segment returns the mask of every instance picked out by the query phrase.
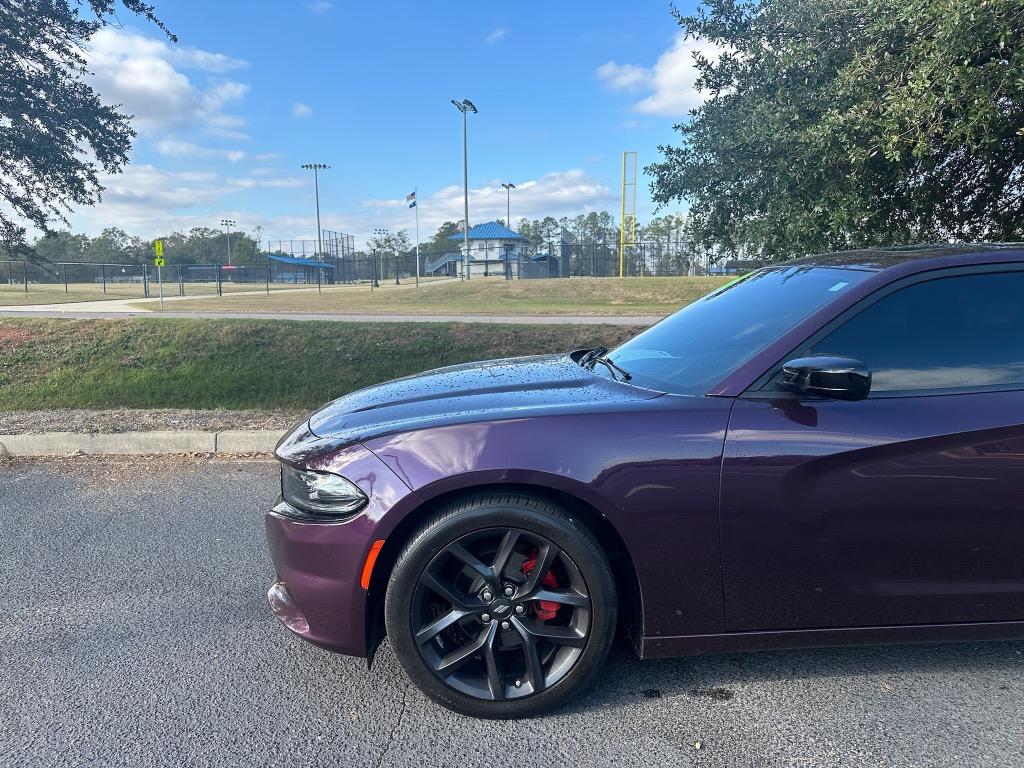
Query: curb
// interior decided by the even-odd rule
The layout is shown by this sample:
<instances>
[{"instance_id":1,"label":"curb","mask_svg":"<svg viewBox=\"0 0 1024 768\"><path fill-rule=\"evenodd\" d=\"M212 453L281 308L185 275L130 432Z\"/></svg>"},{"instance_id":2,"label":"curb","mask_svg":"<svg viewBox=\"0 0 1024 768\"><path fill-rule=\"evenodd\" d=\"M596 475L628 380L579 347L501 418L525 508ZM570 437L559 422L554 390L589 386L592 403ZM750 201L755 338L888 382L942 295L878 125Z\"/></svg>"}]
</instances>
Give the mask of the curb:
<instances>
[{"instance_id":1,"label":"curb","mask_svg":"<svg viewBox=\"0 0 1024 768\"><path fill-rule=\"evenodd\" d=\"M272 453L281 435L279 431L250 430L201 431L196 430L160 431L112 433L88 433L54 432L35 434L0 435L0 456L52 456L74 454L131 455L193 453L231 454L250 453Z\"/></svg>"}]
</instances>

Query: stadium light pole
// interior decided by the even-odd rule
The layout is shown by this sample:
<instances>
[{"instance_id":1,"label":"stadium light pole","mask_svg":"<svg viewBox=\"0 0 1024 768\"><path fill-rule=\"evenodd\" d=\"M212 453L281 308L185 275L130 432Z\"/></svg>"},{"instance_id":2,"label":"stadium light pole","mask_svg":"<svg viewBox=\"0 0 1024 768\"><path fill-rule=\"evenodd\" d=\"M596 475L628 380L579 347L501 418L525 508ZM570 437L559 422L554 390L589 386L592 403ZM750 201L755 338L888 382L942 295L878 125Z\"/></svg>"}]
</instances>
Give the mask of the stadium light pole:
<instances>
[{"instance_id":1,"label":"stadium light pole","mask_svg":"<svg viewBox=\"0 0 1024 768\"><path fill-rule=\"evenodd\" d=\"M227 234L227 265L231 266L231 254L230 241L231 227L237 225L236 221L228 219L221 219L221 225L226 228Z\"/></svg>"},{"instance_id":2,"label":"stadium light pole","mask_svg":"<svg viewBox=\"0 0 1024 768\"><path fill-rule=\"evenodd\" d=\"M318 171L330 169L330 165L322 163L308 163L301 166L302 169L314 171L315 199L317 230L317 272L318 292L322 292L321 281L322 237L322 233L320 219L318 187Z\"/></svg>"},{"instance_id":3,"label":"stadium light pole","mask_svg":"<svg viewBox=\"0 0 1024 768\"><path fill-rule=\"evenodd\" d=\"M462 113L464 120L464 217L464 244L463 265L464 279L470 279L469 264L469 227L468 204L468 112L478 113L476 106L468 98L461 101L452 99L451 103Z\"/></svg>"},{"instance_id":4,"label":"stadium light pole","mask_svg":"<svg viewBox=\"0 0 1024 768\"><path fill-rule=\"evenodd\" d=\"M513 183L502 183L501 186L506 190L507 196L507 205L506 226L511 230L510 205L510 190L516 188Z\"/></svg>"},{"instance_id":5,"label":"stadium light pole","mask_svg":"<svg viewBox=\"0 0 1024 768\"><path fill-rule=\"evenodd\" d=\"M377 250L376 246L373 250L373 273L372 288L375 287L379 288L377 262ZM386 241L390 234L389 230L385 228L377 228L373 230L373 234L379 239Z\"/></svg>"}]
</instances>

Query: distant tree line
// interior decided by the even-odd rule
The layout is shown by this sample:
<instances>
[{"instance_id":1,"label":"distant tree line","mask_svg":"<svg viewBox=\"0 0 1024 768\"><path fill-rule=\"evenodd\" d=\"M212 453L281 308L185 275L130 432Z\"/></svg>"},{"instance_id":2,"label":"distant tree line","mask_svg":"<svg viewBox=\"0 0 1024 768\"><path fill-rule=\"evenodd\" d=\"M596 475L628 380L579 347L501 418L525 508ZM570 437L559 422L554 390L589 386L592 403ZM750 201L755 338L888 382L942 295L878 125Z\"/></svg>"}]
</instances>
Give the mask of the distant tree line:
<instances>
[{"instance_id":1,"label":"distant tree line","mask_svg":"<svg viewBox=\"0 0 1024 768\"><path fill-rule=\"evenodd\" d=\"M149 262L154 258L153 241L129 234L117 227L108 227L95 237L59 230L41 237L31 246L34 260L51 263L79 262L126 264L139 264ZM228 237L226 232L214 228L196 227L185 233L173 232L160 238L164 241L164 255L169 263L192 264L226 264L228 260ZM252 236L244 232L232 232L230 236L231 263L239 265L265 263L266 255L260 252L260 245Z\"/></svg>"},{"instance_id":2,"label":"distant tree line","mask_svg":"<svg viewBox=\"0 0 1024 768\"><path fill-rule=\"evenodd\" d=\"M520 218L511 228L524 237L527 248L531 253L549 251L559 256L562 242L570 245L570 268L573 274L590 274L596 264L606 266L613 261L617 270L620 234L616 218L608 211L594 211L571 217L545 217L538 219ZM687 218L681 214L666 214L637 226L634 241L627 244L627 257L635 266L642 258L646 269L674 274L684 270L695 260L703 263L710 253L713 262L720 254L699 248L687 234ZM429 240L421 244L421 255L425 260L434 254L460 252L461 241L449 239L461 232L458 222L447 221L443 223ZM499 217L498 222L504 224L504 219Z\"/></svg>"},{"instance_id":3,"label":"distant tree line","mask_svg":"<svg viewBox=\"0 0 1024 768\"><path fill-rule=\"evenodd\" d=\"M153 242L128 233L117 227L108 227L95 237L59 229L40 237L30 246L33 260L45 263L80 262L122 264L150 263L154 256ZM522 218L512 227L525 238L531 250L552 249L556 252L563 241L575 246L574 257L610 259L618 256L619 230L614 216L604 210L571 217L530 219ZM185 232L173 232L163 236L165 259L174 264L226 264L228 260L228 234L223 230L205 227L195 227ZM684 216L670 214L653 219L637 229L637 244L652 258L676 264L686 261L693 253L686 235L686 220ZM416 248L406 228L383 235L376 235L368 241L368 249L355 252L355 259L368 258L374 249L380 254L409 254ZM249 233L237 231L230 234L231 264L265 264L267 256L262 244ZM444 222L433 236L420 244L421 257L426 260L432 255L460 251L460 241L448 239L460 232L457 222ZM17 254L5 252L0 244L0 259L15 258Z\"/></svg>"},{"instance_id":4,"label":"distant tree line","mask_svg":"<svg viewBox=\"0 0 1024 768\"><path fill-rule=\"evenodd\" d=\"M560 243L564 240L573 244L584 244L603 243L617 250L620 236L617 219L608 211L593 211L571 217L565 216L558 218L548 216L538 219L521 218L510 227L524 237L528 244L538 246ZM670 214L654 218L637 228L636 242L664 243L666 247L683 248L686 240L685 235L686 217L679 214ZM460 250L459 242L449 238L461 232L458 223L449 221L442 224L431 238L420 246L422 250L433 253ZM504 218L498 218L498 223L505 224Z\"/></svg>"}]
</instances>

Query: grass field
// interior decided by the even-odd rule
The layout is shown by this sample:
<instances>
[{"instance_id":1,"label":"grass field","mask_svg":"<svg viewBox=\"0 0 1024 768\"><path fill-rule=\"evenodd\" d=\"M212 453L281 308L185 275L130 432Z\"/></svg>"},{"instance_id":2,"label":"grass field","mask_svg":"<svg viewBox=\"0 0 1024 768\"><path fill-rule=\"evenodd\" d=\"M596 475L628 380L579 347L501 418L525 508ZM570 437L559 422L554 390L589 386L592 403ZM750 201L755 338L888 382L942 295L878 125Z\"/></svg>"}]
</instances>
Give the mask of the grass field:
<instances>
[{"instance_id":1,"label":"grass field","mask_svg":"<svg viewBox=\"0 0 1024 768\"><path fill-rule=\"evenodd\" d=\"M107 295L103 294L102 287L89 284L69 284L67 293L63 285L39 284L30 283L27 294L22 284L0 283L0 306L15 306L107 300L134 298L142 298L142 286L130 284L126 285L109 285Z\"/></svg>"},{"instance_id":2,"label":"grass field","mask_svg":"<svg viewBox=\"0 0 1024 768\"><path fill-rule=\"evenodd\" d=\"M109 283L105 295L101 284L91 283L69 283L66 292L63 284L47 284L29 283L27 293L21 283L0 283L0 306L14 306L144 298L142 283ZM267 284L255 283L234 283L226 281L222 285L222 293L255 292L265 294ZM185 295L216 295L216 283L205 283L184 283ZM306 284L270 283L270 291L286 289L307 289ZM166 297L177 296L179 287L177 281L166 281L164 287ZM158 285L154 281L150 286L150 296L155 299L158 295Z\"/></svg>"},{"instance_id":3,"label":"grass field","mask_svg":"<svg viewBox=\"0 0 1024 768\"><path fill-rule=\"evenodd\" d=\"M585 278L507 281L499 278L482 278L466 282L454 281L417 288L408 282L400 286L385 284L371 292L368 285L325 288L322 294L310 292L217 297L173 302L166 308L171 311L248 311L345 313L554 315L563 314L598 315L667 315L728 281L725 277L668 277L664 278Z\"/></svg>"},{"instance_id":4,"label":"grass field","mask_svg":"<svg viewBox=\"0 0 1024 768\"><path fill-rule=\"evenodd\" d=\"M562 351L600 344L611 346L640 330L621 326L362 323L232 320L88 320L0 319L0 411L70 407L311 408L349 391L388 379L444 365L473 360Z\"/></svg>"}]
</instances>

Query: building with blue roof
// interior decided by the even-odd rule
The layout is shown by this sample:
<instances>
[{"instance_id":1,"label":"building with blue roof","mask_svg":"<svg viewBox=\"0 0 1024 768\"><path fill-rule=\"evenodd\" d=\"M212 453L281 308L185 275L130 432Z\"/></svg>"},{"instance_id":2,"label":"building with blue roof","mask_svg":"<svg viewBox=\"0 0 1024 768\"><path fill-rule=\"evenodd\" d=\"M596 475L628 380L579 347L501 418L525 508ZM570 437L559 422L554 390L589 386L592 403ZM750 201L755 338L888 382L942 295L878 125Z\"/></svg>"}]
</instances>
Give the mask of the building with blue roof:
<instances>
[{"instance_id":1,"label":"building with blue roof","mask_svg":"<svg viewBox=\"0 0 1024 768\"><path fill-rule=\"evenodd\" d=\"M526 238L495 220L471 227L469 231L469 253L468 264L470 277L516 277L520 255ZM463 232L448 236L453 245L453 251L430 260L426 265L426 272L433 274L448 274L454 276L461 275L463 268L462 252Z\"/></svg>"}]
</instances>

